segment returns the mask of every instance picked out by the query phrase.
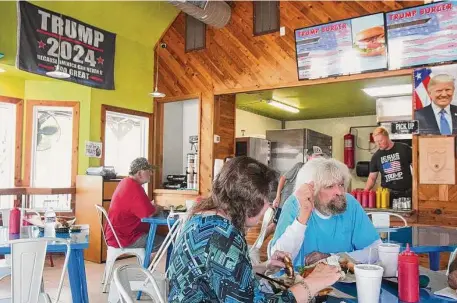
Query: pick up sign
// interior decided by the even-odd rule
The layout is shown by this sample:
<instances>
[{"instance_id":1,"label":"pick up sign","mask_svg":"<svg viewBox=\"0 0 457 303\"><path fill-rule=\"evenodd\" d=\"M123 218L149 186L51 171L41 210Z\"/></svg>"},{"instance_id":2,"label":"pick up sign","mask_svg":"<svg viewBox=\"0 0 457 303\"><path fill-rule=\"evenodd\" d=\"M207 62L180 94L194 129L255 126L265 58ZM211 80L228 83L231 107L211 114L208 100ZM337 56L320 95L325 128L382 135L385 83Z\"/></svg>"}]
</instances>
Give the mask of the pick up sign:
<instances>
[{"instance_id":1,"label":"pick up sign","mask_svg":"<svg viewBox=\"0 0 457 303\"><path fill-rule=\"evenodd\" d=\"M418 132L419 125L417 120L412 120L408 121L400 121L392 122L391 125L391 133L394 134L417 134Z\"/></svg>"}]
</instances>

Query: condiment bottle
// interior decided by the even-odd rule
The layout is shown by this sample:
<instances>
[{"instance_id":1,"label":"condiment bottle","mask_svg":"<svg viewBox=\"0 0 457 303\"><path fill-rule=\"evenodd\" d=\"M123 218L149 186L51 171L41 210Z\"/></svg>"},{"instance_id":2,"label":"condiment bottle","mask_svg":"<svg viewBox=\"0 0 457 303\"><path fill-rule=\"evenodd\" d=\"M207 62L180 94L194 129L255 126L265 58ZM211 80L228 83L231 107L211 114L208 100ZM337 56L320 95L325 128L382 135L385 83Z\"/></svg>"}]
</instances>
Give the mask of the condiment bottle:
<instances>
[{"instance_id":1,"label":"condiment bottle","mask_svg":"<svg viewBox=\"0 0 457 303\"><path fill-rule=\"evenodd\" d=\"M382 194L382 187L378 187L376 191L376 208L381 208Z\"/></svg>"},{"instance_id":2,"label":"condiment bottle","mask_svg":"<svg viewBox=\"0 0 457 303\"><path fill-rule=\"evenodd\" d=\"M376 206L376 192L374 190L370 190L369 193L368 207L371 208L375 208Z\"/></svg>"},{"instance_id":3,"label":"condiment bottle","mask_svg":"<svg viewBox=\"0 0 457 303\"><path fill-rule=\"evenodd\" d=\"M15 207L11 209L9 217L9 233L12 234L19 234L20 232L20 220L21 214L20 210L16 207Z\"/></svg>"},{"instance_id":4,"label":"condiment bottle","mask_svg":"<svg viewBox=\"0 0 457 303\"><path fill-rule=\"evenodd\" d=\"M359 203L362 203L362 191L359 189L358 189L356 194L356 198Z\"/></svg>"},{"instance_id":5,"label":"condiment bottle","mask_svg":"<svg viewBox=\"0 0 457 303\"><path fill-rule=\"evenodd\" d=\"M407 245L406 250L399 255L398 260L398 290L399 300L405 302L412 303L419 302L419 257L414 252L410 251L409 243Z\"/></svg>"},{"instance_id":6,"label":"condiment bottle","mask_svg":"<svg viewBox=\"0 0 457 303\"><path fill-rule=\"evenodd\" d=\"M369 196L368 198L369 192L366 190L365 189L362 193L362 206L363 208L367 208L368 206L368 200Z\"/></svg>"},{"instance_id":7,"label":"condiment bottle","mask_svg":"<svg viewBox=\"0 0 457 303\"><path fill-rule=\"evenodd\" d=\"M388 207L388 190L387 188L383 188L382 190L381 199L381 208L387 209Z\"/></svg>"}]
</instances>

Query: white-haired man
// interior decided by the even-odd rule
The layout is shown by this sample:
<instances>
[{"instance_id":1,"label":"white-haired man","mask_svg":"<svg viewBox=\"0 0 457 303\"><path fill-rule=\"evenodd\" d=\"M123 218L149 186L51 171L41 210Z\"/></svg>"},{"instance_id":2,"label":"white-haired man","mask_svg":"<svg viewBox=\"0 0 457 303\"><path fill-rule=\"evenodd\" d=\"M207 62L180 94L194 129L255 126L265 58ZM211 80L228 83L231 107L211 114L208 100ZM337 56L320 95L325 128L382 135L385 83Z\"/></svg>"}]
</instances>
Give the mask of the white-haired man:
<instances>
[{"instance_id":1,"label":"white-haired man","mask_svg":"<svg viewBox=\"0 0 457 303\"><path fill-rule=\"evenodd\" d=\"M280 177L278 185L276 198L273 202L273 207L276 211L273 221L268 227L265 236L266 239L274 232L280 216L282 209L282 207L287 199L293 194L297 175L301 168L309 161L313 159L322 157L326 158L327 156L322 150L319 146L313 146L313 148L308 150L305 159L305 163L301 162L296 163L290 170Z\"/></svg>"},{"instance_id":2,"label":"white-haired man","mask_svg":"<svg viewBox=\"0 0 457 303\"><path fill-rule=\"evenodd\" d=\"M455 79L451 76L447 74L440 74L431 78L431 79L428 85L428 93L432 102L423 108L415 111L414 118L419 122L419 132L422 134L436 134L449 135L457 133L457 106L451 104L454 96L455 86Z\"/></svg>"},{"instance_id":3,"label":"white-haired man","mask_svg":"<svg viewBox=\"0 0 457 303\"><path fill-rule=\"evenodd\" d=\"M306 163L299 172L297 176L295 193L285 202L272 242L271 253L277 250L289 252L294 260L294 266L301 266L314 263L335 253L347 252L354 260L361 262L376 261L377 255L374 250L369 261L370 250L382 243L374 226L359 203L350 195L345 192L351 178L349 172L344 164L334 159L317 158Z\"/></svg>"}]
</instances>

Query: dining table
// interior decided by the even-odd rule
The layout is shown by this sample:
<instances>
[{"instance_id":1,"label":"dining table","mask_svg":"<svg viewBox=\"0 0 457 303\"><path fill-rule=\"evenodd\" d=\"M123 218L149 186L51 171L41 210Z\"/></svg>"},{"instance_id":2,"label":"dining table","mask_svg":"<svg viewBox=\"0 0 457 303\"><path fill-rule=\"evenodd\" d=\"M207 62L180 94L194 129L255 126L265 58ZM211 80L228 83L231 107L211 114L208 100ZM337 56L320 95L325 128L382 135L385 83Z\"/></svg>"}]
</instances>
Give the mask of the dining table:
<instances>
[{"instance_id":1,"label":"dining table","mask_svg":"<svg viewBox=\"0 0 457 303\"><path fill-rule=\"evenodd\" d=\"M89 303L84 257L84 250L88 248L89 244L89 225L81 225L81 231L77 232L56 233L56 238L68 239L70 242L70 254L68 264L68 275L72 298L72 302ZM11 254L11 248L7 241L21 239L39 238L45 236L38 226L22 226L19 234L9 234L9 230L8 227L0 227L0 255L6 255ZM46 253L66 253L68 247L64 244L51 242L47 246Z\"/></svg>"},{"instance_id":2,"label":"dining table","mask_svg":"<svg viewBox=\"0 0 457 303\"><path fill-rule=\"evenodd\" d=\"M386 237L382 237L383 242L395 243L400 245L402 250L406 249L408 243L412 252L419 254L425 253L429 255L430 269L436 271L440 270L440 252L453 252L457 247L457 229L453 228L438 226L408 226L404 227L376 228L380 234L386 235Z\"/></svg>"},{"instance_id":3,"label":"dining table","mask_svg":"<svg viewBox=\"0 0 457 303\"><path fill-rule=\"evenodd\" d=\"M154 243L157 230L158 226L166 226L170 228L177 220L177 218L168 216L168 214L163 213L156 216L152 217L143 218L141 221L150 225L147 242L145 250L145 256L151 256L154 247ZM167 252L166 264L166 268L168 268L169 261L172 250L172 245L170 245ZM148 268L150 264L150 258L146 257L144 260L143 267Z\"/></svg>"},{"instance_id":4,"label":"dining table","mask_svg":"<svg viewBox=\"0 0 457 303\"><path fill-rule=\"evenodd\" d=\"M420 274L428 276L430 280L429 284L426 287L420 288L419 294L421 303L441 303L456 302L456 300L447 297L435 295L434 292L442 289L447 286L447 277L444 273L433 271L429 269L421 267L420 270ZM348 283L338 282L332 286L336 291L332 292L328 297L326 301L328 303L357 303L357 290L356 283ZM398 297L398 280L395 278L386 278L382 280L379 303L396 303L401 302Z\"/></svg>"}]
</instances>

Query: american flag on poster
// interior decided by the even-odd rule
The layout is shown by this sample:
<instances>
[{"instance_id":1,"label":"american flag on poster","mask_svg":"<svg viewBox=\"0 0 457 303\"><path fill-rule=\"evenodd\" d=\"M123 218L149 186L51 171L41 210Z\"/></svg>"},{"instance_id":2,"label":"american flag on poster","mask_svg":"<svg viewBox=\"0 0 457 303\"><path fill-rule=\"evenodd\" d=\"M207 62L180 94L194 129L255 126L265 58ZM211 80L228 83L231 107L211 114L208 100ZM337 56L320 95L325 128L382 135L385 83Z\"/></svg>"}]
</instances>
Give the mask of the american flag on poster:
<instances>
[{"instance_id":1,"label":"american flag on poster","mask_svg":"<svg viewBox=\"0 0 457 303\"><path fill-rule=\"evenodd\" d=\"M388 43L389 55L389 68L394 69L453 61L457 60L457 3L450 1L445 1L386 13L386 19Z\"/></svg>"},{"instance_id":2,"label":"american flag on poster","mask_svg":"<svg viewBox=\"0 0 457 303\"><path fill-rule=\"evenodd\" d=\"M383 163L382 166L385 174L389 174L397 172L401 170L401 164L399 161L395 160L395 161Z\"/></svg>"},{"instance_id":3,"label":"american flag on poster","mask_svg":"<svg viewBox=\"0 0 457 303\"><path fill-rule=\"evenodd\" d=\"M350 20L346 20L337 22L306 28L296 30L295 35L296 42L297 60L299 79L312 79L334 75L349 74L350 71L345 63L344 54L352 50L352 41L351 24Z\"/></svg>"},{"instance_id":4,"label":"american flag on poster","mask_svg":"<svg viewBox=\"0 0 457 303\"><path fill-rule=\"evenodd\" d=\"M431 102L430 98L427 91L429 82L432 76L432 72L431 68L421 68L423 69L418 69L414 71L414 88L413 101L414 109L417 110L422 108L430 104Z\"/></svg>"}]
</instances>

